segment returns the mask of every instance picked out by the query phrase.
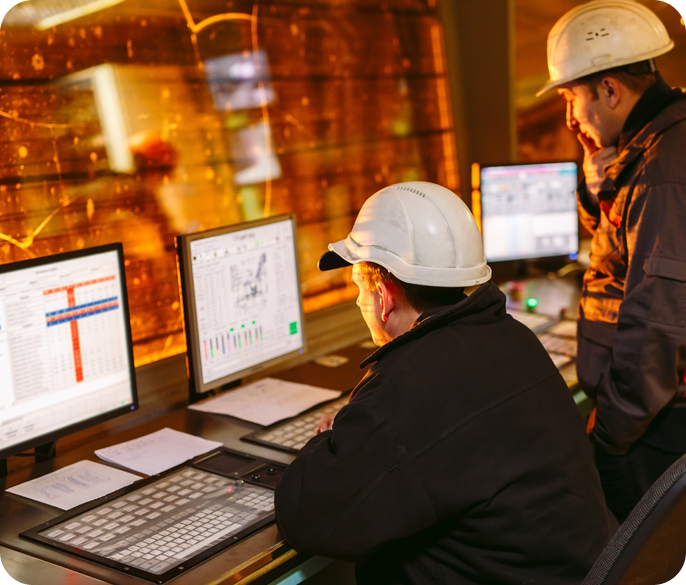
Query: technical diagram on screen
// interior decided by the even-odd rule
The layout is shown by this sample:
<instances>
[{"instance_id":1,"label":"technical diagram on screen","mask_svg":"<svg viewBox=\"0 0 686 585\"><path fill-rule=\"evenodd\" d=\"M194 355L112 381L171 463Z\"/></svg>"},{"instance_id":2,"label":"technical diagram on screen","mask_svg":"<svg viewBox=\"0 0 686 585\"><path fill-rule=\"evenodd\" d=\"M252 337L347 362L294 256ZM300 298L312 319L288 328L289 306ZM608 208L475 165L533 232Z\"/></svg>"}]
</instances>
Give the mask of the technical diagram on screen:
<instances>
[{"instance_id":1,"label":"technical diagram on screen","mask_svg":"<svg viewBox=\"0 0 686 585\"><path fill-rule=\"evenodd\" d=\"M295 243L295 225L293 216L281 216L262 221L232 226L195 234L180 236L177 243L188 350L189 375L192 401L205 393L265 367L304 352L303 322Z\"/></svg>"}]
</instances>

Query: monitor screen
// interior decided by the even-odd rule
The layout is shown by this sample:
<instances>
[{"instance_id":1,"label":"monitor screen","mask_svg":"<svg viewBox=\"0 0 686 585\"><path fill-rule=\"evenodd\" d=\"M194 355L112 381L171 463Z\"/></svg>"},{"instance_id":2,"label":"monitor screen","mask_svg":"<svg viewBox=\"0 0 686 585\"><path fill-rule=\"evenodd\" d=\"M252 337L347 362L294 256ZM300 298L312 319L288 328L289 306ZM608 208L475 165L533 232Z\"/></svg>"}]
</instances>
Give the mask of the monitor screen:
<instances>
[{"instance_id":1,"label":"monitor screen","mask_svg":"<svg viewBox=\"0 0 686 585\"><path fill-rule=\"evenodd\" d=\"M577 165L573 162L533 164L481 167L481 221L485 258L490 262L532 259L557 256L573 255L578 253L578 220L576 199L577 177Z\"/></svg>"},{"instance_id":2,"label":"monitor screen","mask_svg":"<svg viewBox=\"0 0 686 585\"><path fill-rule=\"evenodd\" d=\"M138 405L121 244L107 246L0 266L0 460L135 409Z\"/></svg>"},{"instance_id":3,"label":"monitor screen","mask_svg":"<svg viewBox=\"0 0 686 585\"><path fill-rule=\"evenodd\" d=\"M294 216L281 216L266 220L222 228L196 234L179 236L177 243L188 349L189 375L191 382L191 398L277 363L304 352L305 342L295 240Z\"/></svg>"}]
</instances>

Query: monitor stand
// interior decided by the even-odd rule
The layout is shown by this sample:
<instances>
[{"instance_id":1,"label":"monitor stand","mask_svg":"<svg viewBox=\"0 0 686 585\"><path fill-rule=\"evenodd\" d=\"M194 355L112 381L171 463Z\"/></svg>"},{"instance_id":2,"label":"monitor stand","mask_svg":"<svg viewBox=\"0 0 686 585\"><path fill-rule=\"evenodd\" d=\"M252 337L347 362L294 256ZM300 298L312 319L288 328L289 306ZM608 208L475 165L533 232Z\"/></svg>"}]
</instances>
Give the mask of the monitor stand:
<instances>
[{"instance_id":1,"label":"monitor stand","mask_svg":"<svg viewBox=\"0 0 686 585\"><path fill-rule=\"evenodd\" d=\"M53 441L36 447L33 454L26 455L35 457L36 462L43 462L55 458L56 454L56 441ZM6 477L8 474L8 466L7 459L2 459L0 462L0 477Z\"/></svg>"}]
</instances>

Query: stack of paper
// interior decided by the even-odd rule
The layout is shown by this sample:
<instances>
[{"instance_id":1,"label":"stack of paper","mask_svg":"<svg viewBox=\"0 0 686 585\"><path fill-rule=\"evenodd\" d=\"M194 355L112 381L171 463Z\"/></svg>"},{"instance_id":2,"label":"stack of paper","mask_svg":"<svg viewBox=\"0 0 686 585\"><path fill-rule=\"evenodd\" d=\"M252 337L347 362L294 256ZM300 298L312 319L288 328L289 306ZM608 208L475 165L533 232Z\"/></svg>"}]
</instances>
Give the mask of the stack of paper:
<instances>
[{"instance_id":1,"label":"stack of paper","mask_svg":"<svg viewBox=\"0 0 686 585\"><path fill-rule=\"evenodd\" d=\"M255 383L229 391L220 396L188 407L189 409L208 413L228 415L267 426L279 421L296 415L320 403L340 397L342 392L270 378L266 378Z\"/></svg>"},{"instance_id":2,"label":"stack of paper","mask_svg":"<svg viewBox=\"0 0 686 585\"><path fill-rule=\"evenodd\" d=\"M148 475L155 475L181 464L197 456L208 452L222 445L220 442L210 441L188 434L166 428L154 433L117 445L96 451L95 454L104 461Z\"/></svg>"},{"instance_id":3,"label":"stack of paper","mask_svg":"<svg viewBox=\"0 0 686 585\"><path fill-rule=\"evenodd\" d=\"M68 510L85 503L107 495L133 483L141 478L135 475L90 461L82 461L52 473L9 489L7 492L41 502L64 510Z\"/></svg>"}]
</instances>

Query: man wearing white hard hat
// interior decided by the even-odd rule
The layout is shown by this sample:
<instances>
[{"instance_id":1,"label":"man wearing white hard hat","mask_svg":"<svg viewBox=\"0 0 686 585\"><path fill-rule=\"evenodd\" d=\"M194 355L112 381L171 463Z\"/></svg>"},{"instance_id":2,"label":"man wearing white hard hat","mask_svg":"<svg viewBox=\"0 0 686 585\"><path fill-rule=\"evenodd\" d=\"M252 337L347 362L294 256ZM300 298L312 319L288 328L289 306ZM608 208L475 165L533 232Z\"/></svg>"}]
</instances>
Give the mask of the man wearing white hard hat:
<instances>
[{"instance_id":1,"label":"man wearing white hard hat","mask_svg":"<svg viewBox=\"0 0 686 585\"><path fill-rule=\"evenodd\" d=\"M453 192L432 183L412 182L385 187L365 202L347 239L331 244L319 263L322 270L352 266L352 278L359 288L358 305L379 349L364 363L374 363L335 419L323 418L319 431L290 465L274 494L279 529L296 550L356 562L357 585L481 584L485 583L514 584L579 585L618 526L606 507L582 419L558 371L534 334L506 313L504 295L490 281L491 271L484 259L479 231L469 210Z\"/></svg>"},{"instance_id":2,"label":"man wearing white hard hat","mask_svg":"<svg viewBox=\"0 0 686 585\"><path fill-rule=\"evenodd\" d=\"M585 391L598 402L589 420L588 431L596 449L596 461L610 509L622 521L656 479L686 451L686 407L684 377L686 358L686 97L681 89L671 89L657 71L653 59L671 50L674 45L660 19L642 4L631 0L595 0L578 6L563 16L547 37L550 80L540 93L555 87L567 102L567 124L583 144L585 180L578 190L580 219L593 234L590 267L585 274L579 316L578 377Z\"/></svg>"}]
</instances>

